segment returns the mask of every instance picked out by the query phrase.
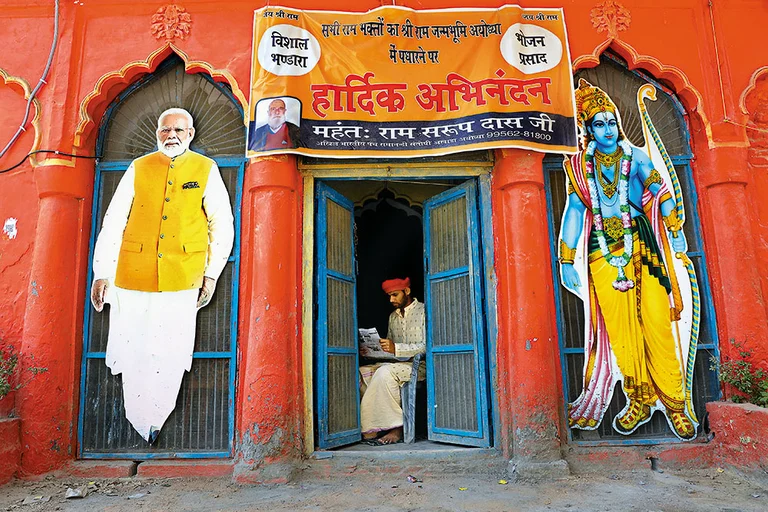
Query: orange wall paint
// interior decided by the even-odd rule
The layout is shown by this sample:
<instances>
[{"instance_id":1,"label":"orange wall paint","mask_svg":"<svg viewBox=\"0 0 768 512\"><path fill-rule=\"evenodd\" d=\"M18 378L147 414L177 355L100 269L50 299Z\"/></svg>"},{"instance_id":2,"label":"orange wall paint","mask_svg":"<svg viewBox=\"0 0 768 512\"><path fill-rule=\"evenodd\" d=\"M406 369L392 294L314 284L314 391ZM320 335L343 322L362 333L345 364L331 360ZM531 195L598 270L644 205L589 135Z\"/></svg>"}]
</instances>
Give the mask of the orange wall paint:
<instances>
[{"instance_id":1,"label":"orange wall paint","mask_svg":"<svg viewBox=\"0 0 768 512\"><path fill-rule=\"evenodd\" d=\"M763 294L768 278L754 268L768 268L766 247L755 248L757 205L766 202L766 187L756 185L746 166L747 138L742 125L750 119L738 102L764 60L761 51L768 4L758 0L713 1L714 29L708 0L623 0L632 21L614 42L594 29L590 15L598 0L520 1L526 7L563 7L569 32L571 58L582 66L594 65L599 52L609 45L633 67L640 67L672 87L688 111L696 158L694 167L721 340L745 338L761 361L768 361L766 311ZM22 472L33 475L55 468L74 456L80 354L94 162L85 159L68 166L68 158L49 156L39 159L48 165L33 171L28 162L12 174L0 174L0 223L10 216L19 218L19 236L13 240L0 239L0 342L26 348L38 363L53 370L20 392L13 407L22 415L22 442L32 443L22 455ZM252 455L268 460L293 458L301 451L301 327L301 193L294 158L251 163L246 170L246 193L243 200L243 266L241 273L240 369L236 404L238 455L246 463ZM264 5L250 2L179 1L193 19L189 37L170 46L150 33L151 16L165 3L92 0L82 5L61 1L60 39L49 81L41 90L41 148L93 155L101 115L115 96L174 51L181 54L191 71L209 72L248 99L253 10ZM560 377L552 345L535 345L537 357L520 364L532 351L518 351L519 336L554 336L553 318L517 328L501 318L497 346L501 394L542 365L554 373L539 400L521 388L500 404L504 443L513 443L515 424L535 425L535 418L520 411L530 398L540 405L547 421L561 422ZM0 15L0 70L24 78L34 87L47 59L53 29L52 4L49 0L6 0ZM515 267L504 268L505 255L498 252L507 239L504 195L494 188L494 223L499 279L498 296L499 312L521 300L526 278L514 279ZM5 115L0 131L0 146L4 146L25 105L18 93L0 79L0 109ZM380 2L326 1L324 9L362 11L380 6ZM396 4L417 8L466 7L467 1L409 1ZM28 134L13 152L0 160L0 170L18 161L33 144ZM497 171L511 173L510 183L525 159L513 152ZM551 277L541 276L550 288L537 294L539 304L553 311ZM563 427L542 437L550 455ZM308 0L282 2L287 6L309 9L319 4ZM473 7L497 7L502 1L471 2ZM59 449L54 451L41 439L55 437ZM516 450L535 455L538 445L527 445ZM276 272L274 279L260 274L264 266ZM57 272L50 271L52 262L67 263ZM264 212L281 212L274 224ZM262 297L275 297L267 311ZM523 191L510 205L533 193ZM268 403L262 402L265 392L274 398ZM256 243L265 236L270 245Z\"/></svg>"}]
</instances>

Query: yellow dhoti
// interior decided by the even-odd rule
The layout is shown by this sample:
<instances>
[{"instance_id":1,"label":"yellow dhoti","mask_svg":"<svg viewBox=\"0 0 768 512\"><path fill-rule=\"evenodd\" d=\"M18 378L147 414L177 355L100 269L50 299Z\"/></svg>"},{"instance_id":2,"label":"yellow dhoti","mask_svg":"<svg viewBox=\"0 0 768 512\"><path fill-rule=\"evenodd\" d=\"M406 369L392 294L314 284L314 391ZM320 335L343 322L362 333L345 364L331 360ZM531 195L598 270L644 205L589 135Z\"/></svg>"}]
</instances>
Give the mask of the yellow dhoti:
<instances>
[{"instance_id":1,"label":"yellow dhoti","mask_svg":"<svg viewBox=\"0 0 768 512\"><path fill-rule=\"evenodd\" d=\"M629 399L653 407L659 398L669 412L682 412L685 406L682 376L675 339L672 332L668 291L661 283L659 275L664 273L663 266L658 260L658 252L644 243L634 229L633 258L624 268L625 276L635 282L635 287L623 292L613 289L613 283L617 276L617 268L611 266L601 254L599 249L590 252L589 263L591 279L590 300L598 302L616 361L624 377L623 388ZM618 257L624 252L623 242L610 245L611 253ZM654 276L649 269L655 269Z\"/></svg>"}]
</instances>

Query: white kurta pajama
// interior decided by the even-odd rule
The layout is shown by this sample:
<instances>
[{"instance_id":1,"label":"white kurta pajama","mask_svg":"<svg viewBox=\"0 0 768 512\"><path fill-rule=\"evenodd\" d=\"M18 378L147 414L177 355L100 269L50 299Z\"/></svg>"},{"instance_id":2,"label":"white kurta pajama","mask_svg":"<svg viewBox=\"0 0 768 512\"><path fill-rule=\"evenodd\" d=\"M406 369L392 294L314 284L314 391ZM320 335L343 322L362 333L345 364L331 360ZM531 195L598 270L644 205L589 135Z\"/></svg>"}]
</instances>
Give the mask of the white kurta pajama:
<instances>
[{"instance_id":1,"label":"white kurta pajama","mask_svg":"<svg viewBox=\"0 0 768 512\"><path fill-rule=\"evenodd\" d=\"M106 363L113 375L122 374L123 391L126 417L141 436L148 441L152 430L159 430L174 408L184 373L190 370L194 346L197 301L199 288L172 292L147 292L123 289L114 285L122 239L134 198L134 165L131 164L121 180L109 205L95 246L93 268L94 280L105 279L109 282L105 302L110 304L110 324L106 354ZM212 164L203 197L203 205L208 223L209 242L205 275L217 280L225 266L234 240L233 218L228 194L217 166Z\"/></svg>"},{"instance_id":2,"label":"white kurta pajama","mask_svg":"<svg viewBox=\"0 0 768 512\"><path fill-rule=\"evenodd\" d=\"M361 429L363 433L369 433L386 431L403 426L403 413L401 405L400 387L411 379L412 362L397 362L395 363L380 363L360 367L361 385ZM411 357L426 351L425 309L423 304L415 299L402 312L398 309L390 314L388 326L388 337L395 345L395 357ZM424 362L419 367L418 380L423 381L427 375Z\"/></svg>"}]
</instances>

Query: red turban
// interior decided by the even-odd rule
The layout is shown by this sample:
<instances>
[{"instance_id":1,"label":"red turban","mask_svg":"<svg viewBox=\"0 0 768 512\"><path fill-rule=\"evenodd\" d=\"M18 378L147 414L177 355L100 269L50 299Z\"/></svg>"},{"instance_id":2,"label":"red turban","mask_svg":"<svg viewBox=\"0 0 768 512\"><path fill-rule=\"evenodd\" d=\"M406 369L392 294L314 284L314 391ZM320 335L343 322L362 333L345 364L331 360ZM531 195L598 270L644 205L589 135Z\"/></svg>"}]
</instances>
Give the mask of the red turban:
<instances>
[{"instance_id":1,"label":"red turban","mask_svg":"<svg viewBox=\"0 0 768 512\"><path fill-rule=\"evenodd\" d=\"M407 276L405 279L395 279L387 280L382 283L382 288L385 293L390 293L396 291L400 291L410 287L410 280Z\"/></svg>"}]
</instances>

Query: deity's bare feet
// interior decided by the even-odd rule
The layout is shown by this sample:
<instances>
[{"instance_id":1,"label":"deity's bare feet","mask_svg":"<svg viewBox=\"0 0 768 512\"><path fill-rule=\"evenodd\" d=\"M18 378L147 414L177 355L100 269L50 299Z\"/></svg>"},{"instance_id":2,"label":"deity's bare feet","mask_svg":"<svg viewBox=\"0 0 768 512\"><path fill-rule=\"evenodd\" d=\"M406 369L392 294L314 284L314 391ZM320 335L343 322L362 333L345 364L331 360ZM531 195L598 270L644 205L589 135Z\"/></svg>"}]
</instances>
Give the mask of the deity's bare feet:
<instances>
[{"instance_id":1,"label":"deity's bare feet","mask_svg":"<svg viewBox=\"0 0 768 512\"><path fill-rule=\"evenodd\" d=\"M394 444L402 441L403 437L403 427L399 427L391 430L384 435L378 439L378 443L382 445Z\"/></svg>"},{"instance_id":2,"label":"deity's bare feet","mask_svg":"<svg viewBox=\"0 0 768 512\"><path fill-rule=\"evenodd\" d=\"M365 432L367 433L363 433L362 436L364 440L373 440L377 438L378 432Z\"/></svg>"}]
</instances>

